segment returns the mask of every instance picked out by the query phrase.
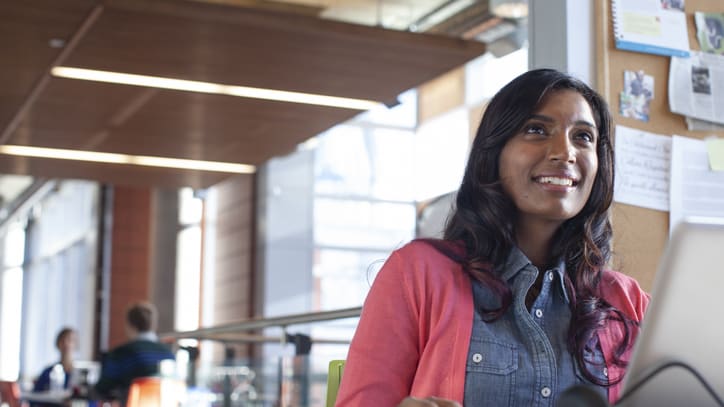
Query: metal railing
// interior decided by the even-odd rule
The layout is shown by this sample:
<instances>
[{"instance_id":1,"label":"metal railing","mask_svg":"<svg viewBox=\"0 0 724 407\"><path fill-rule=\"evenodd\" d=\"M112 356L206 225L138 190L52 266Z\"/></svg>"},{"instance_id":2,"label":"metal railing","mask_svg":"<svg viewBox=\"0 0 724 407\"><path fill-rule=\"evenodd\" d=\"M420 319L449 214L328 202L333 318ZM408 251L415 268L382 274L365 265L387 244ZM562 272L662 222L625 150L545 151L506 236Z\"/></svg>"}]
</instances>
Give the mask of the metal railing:
<instances>
[{"instance_id":1,"label":"metal railing","mask_svg":"<svg viewBox=\"0 0 724 407\"><path fill-rule=\"evenodd\" d=\"M257 330L272 327L279 327L285 330L287 326L309 323L356 317L360 315L362 307L307 313L265 318L257 318L189 331L181 331L165 333L158 335L164 340L192 338L193 339L205 339L223 342L272 342L285 343L285 335L276 337L248 334L244 334L244 332ZM349 343L346 341L331 339L312 339L312 342L321 343Z\"/></svg>"}]
</instances>

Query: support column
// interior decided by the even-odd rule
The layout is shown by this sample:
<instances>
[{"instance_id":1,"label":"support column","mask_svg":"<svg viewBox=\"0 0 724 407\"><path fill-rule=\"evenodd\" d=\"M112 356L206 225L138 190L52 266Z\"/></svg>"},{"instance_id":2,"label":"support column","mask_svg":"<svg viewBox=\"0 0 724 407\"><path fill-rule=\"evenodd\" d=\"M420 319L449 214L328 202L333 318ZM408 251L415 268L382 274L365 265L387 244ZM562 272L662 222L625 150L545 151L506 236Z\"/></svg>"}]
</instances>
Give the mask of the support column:
<instances>
[{"instance_id":1,"label":"support column","mask_svg":"<svg viewBox=\"0 0 724 407\"><path fill-rule=\"evenodd\" d=\"M593 10L593 2L602 0L554 0L538 1L532 0L528 3L530 8L529 19L529 65L530 69L541 68L553 68L567 72L589 84L595 86L596 71L597 67L594 62L595 48L595 24Z\"/></svg>"}]
</instances>

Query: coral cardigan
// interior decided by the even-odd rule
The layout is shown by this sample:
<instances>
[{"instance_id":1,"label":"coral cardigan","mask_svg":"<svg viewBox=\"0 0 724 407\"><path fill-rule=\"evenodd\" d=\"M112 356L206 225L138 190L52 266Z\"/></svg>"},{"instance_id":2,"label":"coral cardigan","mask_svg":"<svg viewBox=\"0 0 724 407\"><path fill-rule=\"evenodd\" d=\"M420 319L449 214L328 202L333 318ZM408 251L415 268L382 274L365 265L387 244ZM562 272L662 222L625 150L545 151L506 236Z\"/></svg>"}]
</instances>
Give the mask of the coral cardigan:
<instances>
[{"instance_id":1,"label":"coral cardigan","mask_svg":"<svg viewBox=\"0 0 724 407\"><path fill-rule=\"evenodd\" d=\"M401 400L408 396L424 398L434 396L463 402L466 362L471 333L474 308L470 278L459 265L426 243L413 242L392 253L375 280L364 304L358 327L351 343L336 403L340 407L397 406ZM649 298L634 279L617 272L605 270L600 287L600 296L634 321L642 320ZM623 374L625 370L612 363L615 348L624 332L619 323L610 322L598 333L609 376L612 380ZM621 383L608 388L610 402L618 400ZM628 349L623 357L626 361L632 349Z\"/></svg>"}]
</instances>

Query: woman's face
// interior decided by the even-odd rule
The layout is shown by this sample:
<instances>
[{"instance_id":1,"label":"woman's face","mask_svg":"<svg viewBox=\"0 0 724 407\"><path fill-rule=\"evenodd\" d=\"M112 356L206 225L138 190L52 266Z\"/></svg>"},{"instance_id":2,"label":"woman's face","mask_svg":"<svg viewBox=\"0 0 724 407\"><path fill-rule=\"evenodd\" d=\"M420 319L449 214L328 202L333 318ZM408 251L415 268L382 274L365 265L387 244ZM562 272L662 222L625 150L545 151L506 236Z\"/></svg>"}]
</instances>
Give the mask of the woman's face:
<instances>
[{"instance_id":1,"label":"woman's face","mask_svg":"<svg viewBox=\"0 0 724 407\"><path fill-rule=\"evenodd\" d=\"M589 197L598 168L597 146L598 132L590 105L578 92L571 90L557 90L549 93L521 130L510 139L502 149L499 164L500 181L505 192L513 201L518 211L518 224L525 222L551 223L558 226L581 211Z\"/></svg>"}]
</instances>

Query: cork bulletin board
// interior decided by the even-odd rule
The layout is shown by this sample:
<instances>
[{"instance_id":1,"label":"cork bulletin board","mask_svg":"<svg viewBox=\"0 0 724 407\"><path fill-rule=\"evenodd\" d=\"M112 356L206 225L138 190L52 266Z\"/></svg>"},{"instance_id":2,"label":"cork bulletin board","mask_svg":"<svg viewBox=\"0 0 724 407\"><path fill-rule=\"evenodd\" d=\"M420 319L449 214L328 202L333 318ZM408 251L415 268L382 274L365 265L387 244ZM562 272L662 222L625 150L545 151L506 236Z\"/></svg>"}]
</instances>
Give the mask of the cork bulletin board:
<instances>
[{"instance_id":1,"label":"cork bulletin board","mask_svg":"<svg viewBox=\"0 0 724 407\"><path fill-rule=\"evenodd\" d=\"M677 135L701 139L711 135L724 136L723 131L688 131L684 116L670 112L668 101L668 81L670 57L621 50L614 48L613 23L611 11L611 0L595 0L596 18L597 87L609 104L616 124L664 135ZM613 212L614 242L614 268L636 278L647 291L651 289L655 274L669 236L669 213L615 202ZM649 121L645 122L622 116L619 112L619 94L624 88L624 74L626 70L633 71L644 70L646 74L654 77L654 97L650 104ZM693 50L699 50L699 43L696 37L696 26L694 20L694 12L724 12L724 0L685 0L685 8L689 38L689 47Z\"/></svg>"}]
</instances>

